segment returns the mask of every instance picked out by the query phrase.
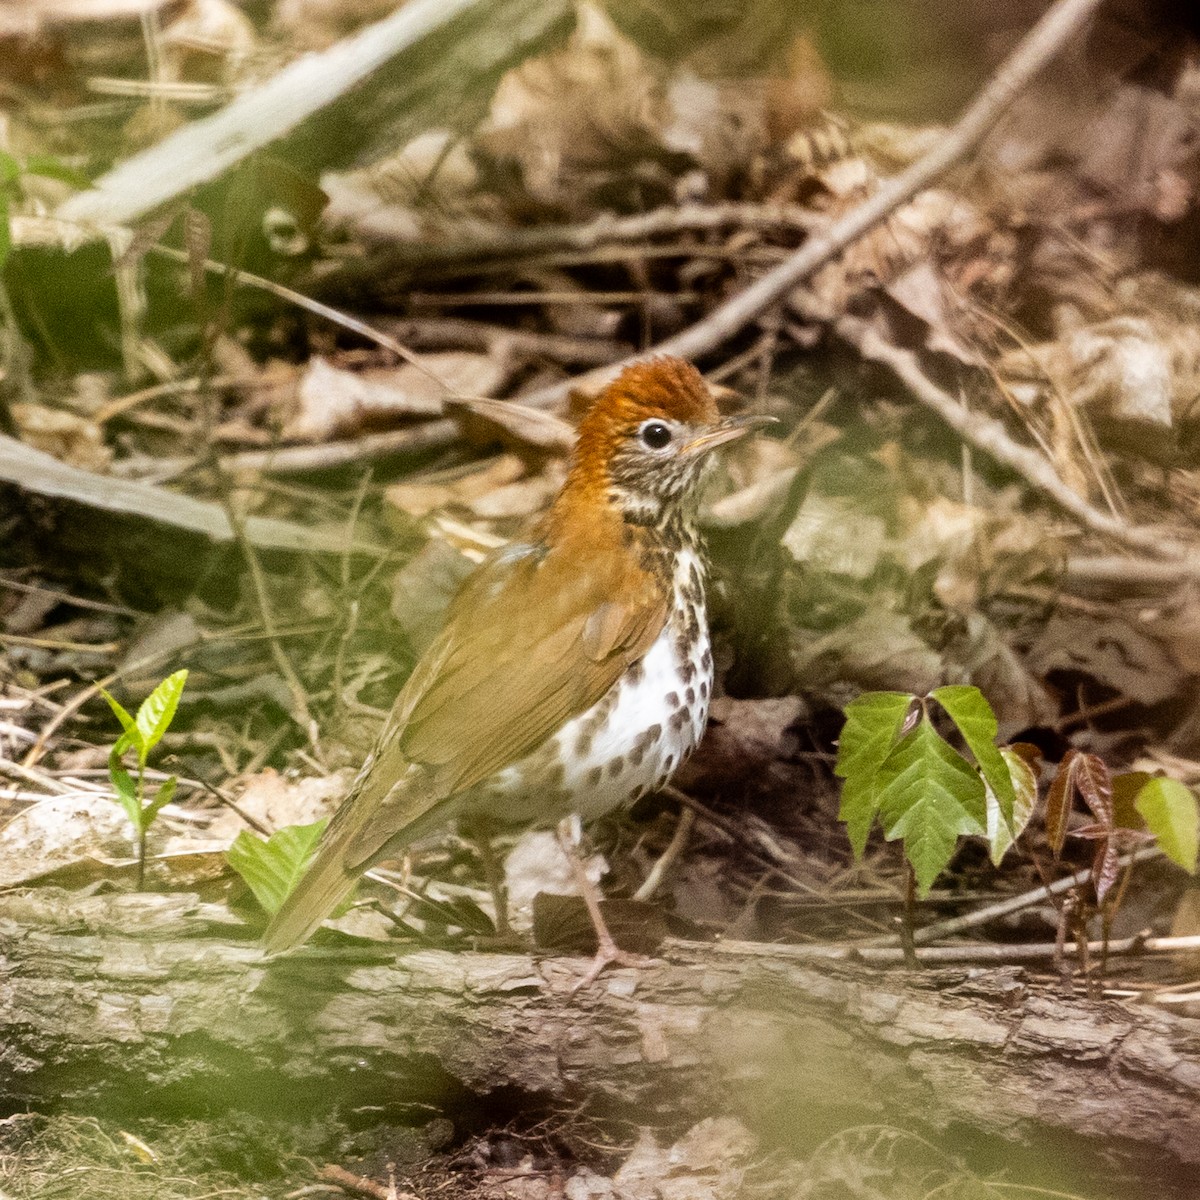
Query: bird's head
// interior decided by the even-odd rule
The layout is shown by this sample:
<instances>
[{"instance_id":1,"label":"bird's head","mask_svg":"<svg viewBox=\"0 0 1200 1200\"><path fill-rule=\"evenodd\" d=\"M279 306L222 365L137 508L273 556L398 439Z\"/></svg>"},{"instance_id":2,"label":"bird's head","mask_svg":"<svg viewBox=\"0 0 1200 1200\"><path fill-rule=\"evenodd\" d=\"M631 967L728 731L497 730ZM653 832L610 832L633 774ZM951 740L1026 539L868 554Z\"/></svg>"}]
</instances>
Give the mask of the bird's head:
<instances>
[{"instance_id":1,"label":"bird's head","mask_svg":"<svg viewBox=\"0 0 1200 1200\"><path fill-rule=\"evenodd\" d=\"M693 366L677 358L662 357L631 365L600 393L579 427L573 467L567 491L615 506L626 519L645 524L656 523L675 509L694 503L703 471L713 450L737 439L772 419L755 416L722 419L705 380Z\"/></svg>"}]
</instances>

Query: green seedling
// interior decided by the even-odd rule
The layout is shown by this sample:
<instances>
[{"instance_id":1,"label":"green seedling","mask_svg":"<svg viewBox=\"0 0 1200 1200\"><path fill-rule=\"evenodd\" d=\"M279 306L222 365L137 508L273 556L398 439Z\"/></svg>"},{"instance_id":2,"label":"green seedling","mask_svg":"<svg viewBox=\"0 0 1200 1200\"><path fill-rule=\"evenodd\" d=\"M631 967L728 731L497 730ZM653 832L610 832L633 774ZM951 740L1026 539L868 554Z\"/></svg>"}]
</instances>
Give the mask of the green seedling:
<instances>
[{"instance_id":1,"label":"green seedling","mask_svg":"<svg viewBox=\"0 0 1200 1200\"><path fill-rule=\"evenodd\" d=\"M109 754L109 772L117 797L129 818L137 834L137 890L144 889L147 833L160 810L169 803L175 794L177 779L172 775L152 791L148 791L145 775L149 754L167 731L174 717L188 674L185 669L176 672L162 681L140 706L136 716L132 716L106 690L100 690L124 729ZM125 755L131 750L136 753L136 777L124 765Z\"/></svg>"}]
</instances>

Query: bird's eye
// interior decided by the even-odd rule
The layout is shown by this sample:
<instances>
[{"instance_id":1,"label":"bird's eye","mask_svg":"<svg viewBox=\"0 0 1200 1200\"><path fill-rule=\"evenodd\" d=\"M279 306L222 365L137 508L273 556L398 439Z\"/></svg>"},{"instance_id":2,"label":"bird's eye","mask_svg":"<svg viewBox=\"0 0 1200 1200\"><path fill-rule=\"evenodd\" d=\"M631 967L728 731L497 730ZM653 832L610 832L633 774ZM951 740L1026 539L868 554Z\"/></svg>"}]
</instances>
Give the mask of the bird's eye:
<instances>
[{"instance_id":1,"label":"bird's eye","mask_svg":"<svg viewBox=\"0 0 1200 1200\"><path fill-rule=\"evenodd\" d=\"M671 429L661 421L648 421L641 427L640 434L642 442L651 449L661 449L668 445L672 439Z\"/></svg>"}]
</instances>

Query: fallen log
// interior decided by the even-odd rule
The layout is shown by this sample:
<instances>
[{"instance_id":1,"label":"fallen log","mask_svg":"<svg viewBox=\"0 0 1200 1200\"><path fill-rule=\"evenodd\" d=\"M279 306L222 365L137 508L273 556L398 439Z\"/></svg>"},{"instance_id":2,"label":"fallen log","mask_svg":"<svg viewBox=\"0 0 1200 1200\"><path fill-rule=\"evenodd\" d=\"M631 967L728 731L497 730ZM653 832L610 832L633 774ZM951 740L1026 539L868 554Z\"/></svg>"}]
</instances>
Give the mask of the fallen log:
<instances>
[{"instance_id":1,"label":"fallen log","mask_svg":"<svg viewBox=\"0 0 1200 1200\"><path fill-rule=\"evenodd\" d=\"M242 1110L310 1114L348 1105L439 1104L454 1096L517 1093L655 1125L724 1112L773 1130L827 1131L834 1125L888 1120L927 1130L965 1129L1027 1148L1067 1135L1110 1156L1168 1166L1200 1162L1200 1022L1121 1002L1059 998L1037 988L1016 968L887 972L859 964L796 962L778 947L731 953L698 944L674 943L647 969L614 971L576 993L581 964L571 959L374 945L315 946L269 962L230 910L179 893L89 896L47 888L0 896L0 1091L8 1108L66 1106L183 1114L210 1107L218 1096Z\"/></svg>"}]
</instances>

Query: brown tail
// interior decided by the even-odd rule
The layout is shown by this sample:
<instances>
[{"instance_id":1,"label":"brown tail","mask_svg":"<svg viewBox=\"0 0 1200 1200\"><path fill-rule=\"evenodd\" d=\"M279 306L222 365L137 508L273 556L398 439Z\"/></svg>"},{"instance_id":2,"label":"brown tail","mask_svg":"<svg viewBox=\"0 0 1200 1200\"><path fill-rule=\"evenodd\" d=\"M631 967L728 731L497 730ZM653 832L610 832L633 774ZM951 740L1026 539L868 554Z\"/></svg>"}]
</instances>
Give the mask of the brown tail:
<instances>
[{"instance_id":1,"label":"brown tail","mask_svg":"<svg viewBox=\"0 0 1200 1200\"><path fill-rule=\"evenodd\" d=\"M453 814L420 771L412 772L394 747L385 747L369 761L323 835L314 861L269 923L262 940L267 953L280 953L303 943L337 907L349 897L362 874L374 864L444 824Z\"/></svg>"},{"instance_id":2,"label":"brown tail","mask_svg":"<svg viewBox=\"0 0 1200 1200\"><path fill-rule=\"evenodd\" d=\"M263 949L272 954L292 949L306 941L328 916L352 894L360 876L360 870L348 871L343 864L343 856L335 846L323 846L312 866L300 880L271 920L263 936Z\"/></svg>"}]
</instances>

